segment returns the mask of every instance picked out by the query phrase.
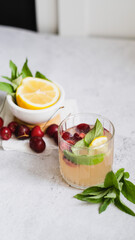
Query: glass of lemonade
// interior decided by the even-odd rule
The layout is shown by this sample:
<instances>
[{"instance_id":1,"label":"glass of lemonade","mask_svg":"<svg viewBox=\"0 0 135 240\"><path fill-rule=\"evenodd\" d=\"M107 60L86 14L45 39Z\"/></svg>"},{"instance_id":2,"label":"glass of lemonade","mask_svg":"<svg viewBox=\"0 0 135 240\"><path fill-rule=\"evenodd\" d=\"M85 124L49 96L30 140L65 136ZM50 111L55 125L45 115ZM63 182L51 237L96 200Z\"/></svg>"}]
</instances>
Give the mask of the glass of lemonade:
<instances>
[{"instance_id":1,"label":"glass of lemonade","mask_svg":"<svg viewBox=\"0 0 135 240\"><path fill-rule=\"evenodd\" d=\"M112 168L113 161L114 143L114 136L115 130L113 124L109 120L104 117L100 115L88 113L79 114L71 115L61 122L58 130L59 146L59 154L60 170L63 177L66 182L70 185L77 188L84 189L88 187L103 183L106 175Z\"/></svg>"}]
</instances>

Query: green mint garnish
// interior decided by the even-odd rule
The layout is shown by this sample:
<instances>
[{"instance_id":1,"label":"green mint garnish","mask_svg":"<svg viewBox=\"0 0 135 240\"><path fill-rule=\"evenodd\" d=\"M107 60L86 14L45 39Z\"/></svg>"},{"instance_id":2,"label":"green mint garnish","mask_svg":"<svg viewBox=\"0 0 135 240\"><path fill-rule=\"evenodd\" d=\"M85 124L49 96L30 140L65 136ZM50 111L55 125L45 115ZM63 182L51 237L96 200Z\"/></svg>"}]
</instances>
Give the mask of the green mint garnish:
<instances>
[{"instance_id":1,"label":"green mint garnish","mask_svg":"<svg viewBox=\"0 0 135 240\"><path fill-rule=\"evenodd\" d=\"M124 172L124 168L120 168L114 175L114 172L112 171L107 174L105 179L104 184L91 187L90 187L86 189L81 193L74 196L76 199L92 203L98 203L102 202L99 208L99 213L101 213L106 210L108 206L112 203L118 208L122 211L130 215L135 216L135 212L134 212L123 203L120 198L120 195L123 194L126 199L135 204L135 185L131 182L125 179L129 177L129 173L128 172Z\"/></svg>"},{"instance_id":2,"label":"green mint garnish","mask_svg":"<svg viewBox=\"0 0 135 240\"><path fill-rule=\"evenodd\" d=\"M74 145L73 145L71 149L74 154L77 154L78 151L77 148L84 147L89 147L89 145L94 139L95 138L101 136L103 136L103 127L100 121L97 119L95 124L93 128L93 129L90 130L85 136L85 138L79 141Z\"/></svg>"},{"instance_id":3,"label":"green mint garnish","mask_svg":"<svg viewBox=\"0 0 135 240\"><path fill-rule=\"evenodd\" d=\"M72 162L78 165L95 165L102 162L104 159L104 155L103 153L91 156L89 155L76 155L73 153L67 150L63 150L65 151L63 152L65 157Z\"/></svg>"},{"instance_id":4,"label":"green mint garnish","mask_svg":"<svg viewBox=\"0 0 135 240\"><path fill-rule=\"evenodd\" d=\"M100 121L97 119L93 129L88 132L85 136L84 141L85 139L86 146L90 146L89 145L94 139L95 138L101 136L103 136L103 127Z\"/></svg>"}]
</instances>

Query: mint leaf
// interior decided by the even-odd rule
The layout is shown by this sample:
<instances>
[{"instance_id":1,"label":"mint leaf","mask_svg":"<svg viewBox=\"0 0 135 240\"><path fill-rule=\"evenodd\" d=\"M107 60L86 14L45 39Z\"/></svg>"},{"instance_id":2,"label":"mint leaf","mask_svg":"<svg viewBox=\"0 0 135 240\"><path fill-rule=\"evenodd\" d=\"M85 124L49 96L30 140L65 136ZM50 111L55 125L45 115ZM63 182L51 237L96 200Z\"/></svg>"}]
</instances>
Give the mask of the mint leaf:
<instances>
[{"instance_id":1,"label":"mint leaf","mask_svg":"<svg viewBox=\"0 0 135 240\"><path fill-rule=\"evenodd\" d=\"M12 85L8 83L2 82L0 82L0 90L3 91L8 92L6 93L10 94L14 92Z\"/></svg>"},{"instance_id":2,"label":"mint leaf","mask_svg":"<svg viewBox=\"0 0 135 240\"><path fill-rule=\"evenodd\" d=\"M103 198L96 199L92 199L81 194L78 194L73 197L79 200L84 201L91 203L97 203L102 202L102 200Z\"/></svg>"},{"instance_id":3,"label":"mint leaf","mask_svg":"<svg viewBox=\"0 0 135 240\"><path fill-rule=\"evenodd\" d=\"M104 212L112 201L112 199L104 199L103 203L100 205L99 212L100 213Z\"/></svg>"},{"instance_id":4,"label":"mint leaf","mask_svg":"<svg viewBox=\"0 0 135 240\"><path fill-rule=\"evenodd\" d=\"M97 195L93 196L86 196L90 199L100 199L106 195L109 191L109 189L105 190L107 189L103 190Z\"/></svg>"},{"instance_id":5,"label":"mint leaf","mask_svg":"<svg viewBox=\"0 0 135 240\"><path fill-rule=\"evenodd\" d=\"M22 78L28 77L32 77L33 76L28 66L28 61L27 58L24 64L21 72L22 74Z\"/></svg>"},{"instance_id":6,"label":"mint leaf","mask_svg":"<svg viewBox=\"0 0 135 240\"><path fill-rule=\"evenodd\" d=\"M71 147L72 152L77 155L79 148L87 147L86 146L84 139L81 140L79 140L76 144Z\"/></svg>"},{"instance_id":7,"label":"mint leaf","mask_svg":"<svg viewBox=\"0 0 135 240\"><path fill-rule=\"evenodd\" d=\"M118 181L120 181L124 174L124 170L126 169L122 168L118 170L115 174L116 177Z\"/></svg>"},{"instance_id":8,"label":"mint leaf","mask_svg":"<svg viewBox=\"0 0 135 240\"><path fill-rule=\"evenodd\" d=\"M4 78L10 81L12 81L11 78L10 78L6 76L2 76L2 78Z\"/></svg>"},{"instance_id":9,"label":"mint leaf","mask_svg":"<svg viewBox=\"0 0 135 240\"><path fill-rule=\"evenodd\" d=\"M113 190L110 190L106 196L103 197L105 198L109 198L113 199L116 198L117 194L116 196L116 192L115 189L111 189Z\"/></svg>"},{"instance_id":10,"label":"mint leaf","mask_svg":"<svg viewBox=\"0 0 135 240\"><path fill-rule=\"evenodd\" d=\"M106 175L104 183L105 188L112 187L114 186L115 188L119 189L119 187L117 179L114 173L112 172L114 171L111 171Z\"/></svg>"},{"instance_id":11,"label":"mint leaf","mask_svg":"<svg viewBox=\"0 0 135 240\"><path fill-rule=\"evenodd\" d=\"M44 79L50 81L52 80L50 80L47 78L45 78L47 77L38 71L35 73L35 77L38 78Z\"/></svg>"},{"instance_id":12,"label":"mint leaf","mask_svg":"<svg viewBox=\"0 0 135 240\"><path fill-rule=\"evenodd\" d=\"M124 179L127 178L127 180L130 176L131 175L127 172L124 172L124 177L123 175Z\"/></svg>"},{"instance_id":13,"label":"mint leaf","mask_svg":"<svg viewBox=\"0 0 135 240\"><path fill-rule=\"evenodd\" d=\"M81 193L84 195L97 195L101 193L103 189L103 188L95 186L96 187L90 187L86 189Z\"/></svg>"},{"instance_id":14,"label":"mint leaf","mask_svg":"<svg viewBox=\"0 0 135 240\"><path fill-rule=\"evenodd\" d=\"M135 204L135 185L131 182L125 179L123 181L122 193L124 196L126 198L131 202Z\"/></svg>"},{"instance_id":15,"label":"mint leaf","mask_svg":"<svg viewBox=\"0 0 135 240\"><path fill-rule=\"evenodd\" d=\"M129 208L121 201L119 196L118 195L116 199L114 199L114 203L116 207L120 209L122 211L133 216L135 216L135 213Z\"/></svg>"},{"instance_id":16,"label":"mint leaf","mask_svg":"<svg viewBox=\"0 0 135 240\"><path fill-rule=\"evenodd\" d=\"M65 151L63 152L65 157L72 162L78 165L78 164L81 165L94 165L99 163L103 161L104 160L104 156L103 152L102 154L92 155L94 156L86 155L76 155L73 153L67 150L63 150Z\"/></svg>"},{"instance_id":17,"label":"mint leaf","mask_svg":"<svg viewBox=\"0 0 135 240\"><path fill-rule=\"evenodd\" d=\"M9 66L11 70L11 80L13 80L17 78L18 76L17 66L10 60L9 65Z\"/></svg>"},{"instance_id":18,"label":"mint leaf","mask_svg":"<svg viewBox=\"0 0 135 240\"><path fill-rule=\"evenodd\" d=\"M91 130L86 134L84 140L85 138L85 142L88 147L89 145L94 139L95 138L101 136L103 136L103 127L100 121L97 119L95 125L93 129Z\"/></svg>"},{"instance_id":19,"label":"mint leaf","mask_svg":"<svg viewBox=\"0 0 135 240\"><path fill-rule=\"evenodd\" d=\"M22 80L22 75L19 76L19 77L12 81L12 84L15 84L17 89L18 85L19 86Z\"/></svg>"}]
</instances>

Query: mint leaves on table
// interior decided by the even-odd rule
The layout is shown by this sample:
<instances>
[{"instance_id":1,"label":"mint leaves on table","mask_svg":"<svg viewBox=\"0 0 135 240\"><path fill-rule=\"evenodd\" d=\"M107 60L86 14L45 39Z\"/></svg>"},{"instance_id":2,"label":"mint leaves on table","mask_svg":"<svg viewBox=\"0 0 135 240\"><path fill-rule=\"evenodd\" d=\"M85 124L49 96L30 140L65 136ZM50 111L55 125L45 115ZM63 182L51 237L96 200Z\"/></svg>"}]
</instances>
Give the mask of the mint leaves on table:
<instances>
[{"instance_id":1,"label":"mint leaves on table","mask_svg":"<svg viewBox=\"0 0 135 240\"><path fill-rule=\"evenodd\" d=\"M11 77L3 76L1 76L9 81L9 83L1 82L0 83L0 90L3 91L7 92L7 93L12 95L13 96L14 96L17 88L20 84L22 79L26 77L33 77L32 73L29 67L28 66L28 60L27 58L22 68L20 74L17 67L15 63L12 63L14 62L10 60L9 62L9 66L11 70ZM50 81L52 80L47 79L43 74L37 71L35 74L35 77L43 79Z\"/></svg>"},{"instance_id":2,"label":"mint leaves on table","mask_svg":"<svg viewBox=\"0 0 135 240\"><path fill-rule=\"evenodd\" d=\"M112 170L106 176L103 184L87 188L80 194L75 195L74 198L79 199L77 200L85 201L91 203L101 203L100 207L99 208L99 213L101 213L106 210L108 206L112 203L118 208L122 211L130 215L135 216L135 212L134 212L123 203L120 198L121 194L123 194L126 199L135 204L135 185L131 182L125 179L130 177L129 172L124 172L124 168L120 168L115 174Z\"/></svg>"}]
</instances>

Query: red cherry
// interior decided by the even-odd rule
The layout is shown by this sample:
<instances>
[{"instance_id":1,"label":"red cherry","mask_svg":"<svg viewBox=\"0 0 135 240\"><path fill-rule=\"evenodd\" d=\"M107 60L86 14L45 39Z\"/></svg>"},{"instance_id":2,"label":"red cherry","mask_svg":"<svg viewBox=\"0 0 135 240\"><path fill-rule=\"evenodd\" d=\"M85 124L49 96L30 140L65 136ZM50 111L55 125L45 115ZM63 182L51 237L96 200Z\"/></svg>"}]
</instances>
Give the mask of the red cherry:
<instances>
[{"instance_id":1,"label":"red cherry","mask_svg":"<svg viewBox=\"0 0 135 240\"><path fill-rule=\"evenodd\" d=\"M81 140L82 139L78 133L75 133L73 137L74 140L77 141Z\"/></svg>"},{"instance_id":2,"label":"red cherry","mask_svg":"<svg viewBox=\"0 0 135 240\"><path fill-rule=\"evenodd\" d=\"M64 141L61 141L60 144L60 148L62 151L67 150L68 150L69 152L70 148L69 144Z\"/></svg>"},{"instance_id":3,"label":"red cherry","mask_svg":"<svg viewBox=\"0 0 135 240\"><path fill-rule=\"evenodd\" d=\"M77 128L76 126L77 130L79 130L80 132L87 133L90 131L90 126L88 124L82 123L78 125L77 124Z\"/></svg>"},{"instance_id":4,"label":"red cherry","mask_svg":"<svg viewBox=\"0 0 135 240\"><path fill-rule=\"evenodd\" d=\"M62 138L65 140L67 140L71 138L72 136L69 132L65 132L62 134Z\"/></svg>"},{"instance_id":5,"label":"red cherry","mask_svg":"<svg viewBox=\"0 0 135 240\"><path fill-rule=\"evenodd\" d=\"M32 129L31 133L31 137L37 136L42 137L44 136L44 132L41 130L40 126L36 126Z\"/></svg>"},{"instance_id":6,"label":"red cherry","mask_svg":"<svg viewBox=\"0 0 135 240\"><path fill-rule=\"evenodd\" d=\"M110 132L105 128L103 130L104 134L104 136L106 132Z\"/></svg>"},{"instance_id":7,"label":"red cherry","mask_svg":"<svg viewBox=\"0 0 135 240\"><path fill-rule=\"evenodd\" d=\"M65 157L63 157L64 162L69 166L72 167L77 167L77 164L73 163L70 161Z\"/></svg>"},{"instance_id":8,"label":"red cherry","mask_svg":"<svg viewBox=\"0 0 135 240\"><path fill-rule=\"evenodd\" d=\"M74 145L75 143L75 141L73 140L67 140L67 141L69 144Z\"/></svg>"},{"instance_id":9,"label":"red cherry","mask_svg":"<svg viewBox=\"0 0 135 240\"><path fill-rule=\"evenodd\" d=\"M85 136L85 134L83 132L78 135L83 139Z\"/></svg>"},{"instance_id":10,"label":"red cherry","mask_svg":"<svg viewBox=\"0 0 135 240\"><path fill-rule=\"evenodd\" d=\"M8 125L8 127L11 131L13 134L15 132L17 127L18 127L18 123L13 121L14 122L10 122Z\"/></svg>"},{"instance_id":11,"label":"red cherry","mask_svg":"<svg viewBox=\"0 0 135 240\"><path fill-rule=\"evenodd\" d=\"M30 130L27 126L23 125L20 125L16 128L15 135L19 140L23 140L29 138L30 136Z\"/></svg>"},{"instance_id":12,"label":"red cherry","mask_svg":"<svg viewBox=\"0 0 135 240\"><path fill-rule=\"evenodd\" d=\"M56 144L58 144L58 131L56 131L53 135L54 141L55 139Z\"/></svg>"},{"instance_id":13,"label":"red cherry","mask_svg":"<svg viewBox=\"0 0 135 240\"><path fill-rule=\"evenodd\" d=\"M7 127L2 127L0 133L1 133L1 137L3 140L7 140L11 138L12 133L10 129Z\"/></svg>"},{"instance_id":14,"label":"red cherry","mask_svg":"<svg viewBox=\"0 0 135 240\"><path fill-rule=\"evenodd\" d=\"M44 151L46 147L45 141L40 137L36 136L32 137L31 136L30 143L30 148L37 153L40 153Z\"/></svg>"},{"instance_id":15,"label":"red cherry","mask_svg":"<svg viewBox=\"0 0 135 240\"><path fill-rule=\"evenodd\" d=\"M46 132L50 137L54 137L53 136L56 131L58 131L58 125L57 124L53 124L51 125L47 128Z\"/></svg>"},{"instance_id":16,"label":"red cherry","mask_svg":"<svg viewBox=\"0 0 135 240\"><path fill-rule=\"evenodd\" d=\"M0 117L0 128L2 128L4 123L3 119Z\"/></svg>"}]
</instances>

